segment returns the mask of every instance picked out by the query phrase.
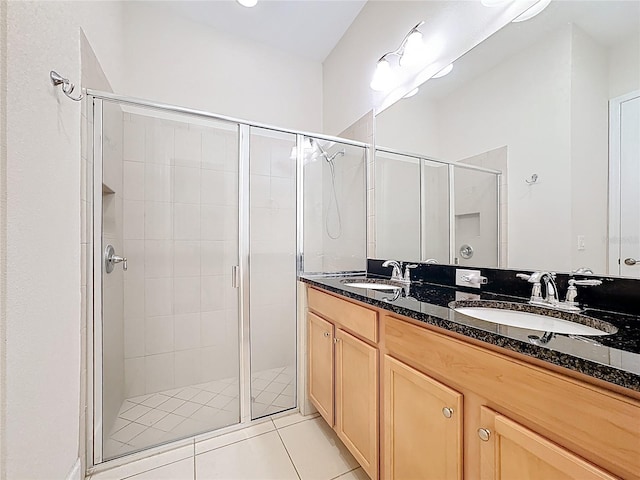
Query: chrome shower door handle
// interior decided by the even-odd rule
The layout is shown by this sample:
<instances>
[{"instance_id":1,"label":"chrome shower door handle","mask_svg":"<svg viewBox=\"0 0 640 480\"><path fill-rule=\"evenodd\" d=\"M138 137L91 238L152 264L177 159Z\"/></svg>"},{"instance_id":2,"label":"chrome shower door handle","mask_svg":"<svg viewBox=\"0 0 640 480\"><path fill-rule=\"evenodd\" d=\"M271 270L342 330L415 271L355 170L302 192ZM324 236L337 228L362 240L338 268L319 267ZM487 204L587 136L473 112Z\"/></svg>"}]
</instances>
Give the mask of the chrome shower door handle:
<instances>
[{"instance_id":1,"label":"chrome shower door handle","mask_svg":"<svg viewBox=\"0 0 640 480\"><path fill-rule=\"evenodd\" d=\"M119 263L123 263L123 270L126 271L127 269L127 258L115 254L115 251L113 246L109 244L105 249L104 258L105 270L107 274L111 273L115 267L115 265Z\"/></svg>"}]
</instances>

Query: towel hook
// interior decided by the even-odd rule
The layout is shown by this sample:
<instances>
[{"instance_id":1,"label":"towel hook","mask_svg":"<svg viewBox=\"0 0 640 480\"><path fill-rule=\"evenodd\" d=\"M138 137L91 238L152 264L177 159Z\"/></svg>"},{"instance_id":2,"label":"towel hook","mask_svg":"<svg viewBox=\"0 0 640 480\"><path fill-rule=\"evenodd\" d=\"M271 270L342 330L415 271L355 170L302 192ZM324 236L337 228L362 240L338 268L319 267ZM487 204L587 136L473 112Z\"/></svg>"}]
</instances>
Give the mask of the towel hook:
<instances>
[{"instance_id":1,"label":"towel hook","mask_svg":"<svg viewBox=\"0 0 640 480\"><path fill-rule=\"evenodd\" d=\"M56 86L62 85L62 90L65 95L69 98L74 101L78 101L82 100L84 96L82 93L77 97L72 96L75 86L69 79L63 77L55 71L51 70L50 73L50 78L53 85Z\"/></svg>"},{"instance_id":2,"label":"towel hook","mask_svg":"<svg viewBox=\"0 0 640 480\"><path fill-rule=\"evenodd\" d=\"M537 183L538 179L538 175L534 173L531 176L529 179L525 179L525 182L530 185Z\"/></svg>"}]
</instances>

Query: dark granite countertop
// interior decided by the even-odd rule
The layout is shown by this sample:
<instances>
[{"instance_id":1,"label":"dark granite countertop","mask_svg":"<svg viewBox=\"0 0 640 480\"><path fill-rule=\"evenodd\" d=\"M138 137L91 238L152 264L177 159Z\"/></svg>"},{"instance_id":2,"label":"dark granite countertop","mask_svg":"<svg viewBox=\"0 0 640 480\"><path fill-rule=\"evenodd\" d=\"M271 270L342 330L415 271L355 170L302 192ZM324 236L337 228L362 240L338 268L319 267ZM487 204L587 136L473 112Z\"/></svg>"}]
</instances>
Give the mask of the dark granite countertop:
<instances>
[{"instance_id":1,"label":"dark granite countertop","mask_svg":"<svg viewBox=\"0 0 640 480\"><path fill-rule=\"evenodd\" d=\"M575 338L562 334L555 334L546 345L532 344L528 336L534 335L540 337L545 332L501 325L476 319L456 312L448 306L450 302L469 298L469 291L429 283L413 282L407 290L384 291L349 287L340 282L346 278L366 278L366 275L318 276L302 275L300 280L310 285L453 332L582 373L607 382L640 392L640 317L601 310L589 309L581 314L611 323L618 329L616 333L604 336ZM525 304L527 299L480 292L479 299Z\"/></svg>"}]
</instances>

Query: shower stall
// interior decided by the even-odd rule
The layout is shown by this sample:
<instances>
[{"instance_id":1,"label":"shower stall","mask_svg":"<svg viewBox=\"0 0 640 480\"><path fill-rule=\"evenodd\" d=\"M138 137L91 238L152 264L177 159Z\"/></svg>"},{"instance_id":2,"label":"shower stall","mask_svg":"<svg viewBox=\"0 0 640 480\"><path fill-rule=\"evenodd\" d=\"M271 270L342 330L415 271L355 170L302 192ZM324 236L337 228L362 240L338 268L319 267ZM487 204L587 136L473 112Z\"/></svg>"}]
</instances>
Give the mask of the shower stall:
<instances>
[{"instance_id":1,"label":"shower stall","mask_svg":"<svg viewBox=\"0 0 640 480\"><path fill-rule=\"evenodd\" d=\"M365 144L264 126L202 112L89 91L87 100L92 138L92 222L91 269L93 321L87 326L89 354L90 462L96 464L162 444L236 427L298 406L297 337L297 273L302 270L307 249L310 253L309 262L316 271L364 269L366 237L365 167L368 148Z\"/></svg>"},{"instance_id":2,"label":"shower stall","mask_svg":"<svg viewBox=\"0 0 640 480\"><path fill-rule=\"evenodd\" d=\"M505 219L506 208L503 182L505 177L501 170L483 167L470 162L448 162L377 146L375 153L375 183L374 192L376 239L375 257L380 258L389 258L460 265L496 267L505 266L506 230L502 223Z\"/></svg>"}]
</instances>

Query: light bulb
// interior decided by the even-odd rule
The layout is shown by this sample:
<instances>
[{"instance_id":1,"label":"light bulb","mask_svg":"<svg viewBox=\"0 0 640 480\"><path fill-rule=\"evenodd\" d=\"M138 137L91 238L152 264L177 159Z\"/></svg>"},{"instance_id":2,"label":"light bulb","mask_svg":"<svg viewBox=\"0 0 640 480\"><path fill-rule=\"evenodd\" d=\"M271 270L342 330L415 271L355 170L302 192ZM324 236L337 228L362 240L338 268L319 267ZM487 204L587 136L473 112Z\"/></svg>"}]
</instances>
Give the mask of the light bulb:
<instances>
[{"instance_id":1,"label":"light bulb","mask_svg":"<svg viewBox=\"0 0 640 480\"><path fill-rule=\"evenodd\" d=\"M551 0L540 0L523 13L514 19L512 22L522 22L530 19L534 17L540 13L550 4Z\"/></svg>"},{"instance_id":2,"label":"light bulb","mask_svg":"<svg viewBox=\"0 0 640 480\"><path fill-rule=\"evenodd\" d=\"M378 61L374 75L370 85L371 88L376 91L384 91L389 90L393 86L394 80L394 75L392 71L391 67L388 61L384 58Z\"/></svg>"},{"instance_id":3,"label":"light bulb","mask_svg":"<svg viewBox=\"0 0 640 480\"><path fill-rule=\"evenodd\" d=\"M448 74L453 70L453 63L445 67L433 76L432 79L435 79L443 77Z\"/></svg>"},{"instance_id":4,"label":"light bulb","mask_svg":"<svg viewBox=\"0 0 640 480\"><path fill-rule=\"evenodd\" d=\"M401 66L414 66L420 64L423 59L423 55L425 50L425 46L422 40L423 37L421 32L414 30L408 37L405 43L404 50L399 62Z\"/></svg>"},{"instance_id":5,"label":"light bulb","mask_svg":"<svg viewBox=\"0 0 640 480\"><path fill-rule=\"evenodd\" d=\"M250 8L256 6L258 0L237 0L238 3L243 6L246 7Z\"/></svg>"}]
</instances>

